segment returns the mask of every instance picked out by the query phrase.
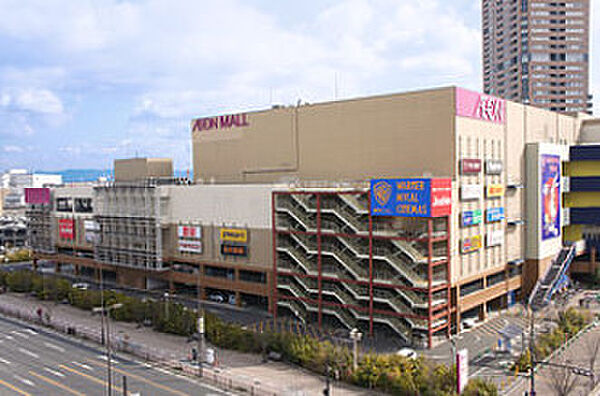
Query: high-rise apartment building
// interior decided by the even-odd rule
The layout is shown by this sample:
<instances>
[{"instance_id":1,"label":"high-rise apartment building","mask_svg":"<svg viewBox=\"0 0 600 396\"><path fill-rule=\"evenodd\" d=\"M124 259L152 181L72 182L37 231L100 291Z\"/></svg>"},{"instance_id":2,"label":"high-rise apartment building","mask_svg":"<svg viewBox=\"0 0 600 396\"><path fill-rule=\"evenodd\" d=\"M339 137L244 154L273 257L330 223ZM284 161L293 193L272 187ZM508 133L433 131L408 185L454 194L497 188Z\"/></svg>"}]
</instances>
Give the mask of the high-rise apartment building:
<instances>
[{"instance_id":1,"label":"high-rise apartment building","mask_svg":"<svg viewBox=\"0 0 600 396\"><path fill-rule=\"evenodd\" d=\"M483 85L485 93L559 112L591 112L591 95L589 95L589 18L590 0L482 0L483 66Z\"/></svg>"}]
</instances>

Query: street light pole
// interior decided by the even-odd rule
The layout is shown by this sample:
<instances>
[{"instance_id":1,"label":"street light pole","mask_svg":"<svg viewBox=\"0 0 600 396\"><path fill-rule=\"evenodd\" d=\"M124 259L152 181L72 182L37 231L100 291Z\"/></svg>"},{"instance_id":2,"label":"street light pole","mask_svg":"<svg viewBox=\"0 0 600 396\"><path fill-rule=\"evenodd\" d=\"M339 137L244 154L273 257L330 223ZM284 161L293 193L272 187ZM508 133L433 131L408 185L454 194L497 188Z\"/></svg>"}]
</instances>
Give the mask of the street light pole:
<instances>
[{"instance_id":1,"label":"street light pole","mask_svg":"<svg viewBox=\"0 0 600 396\"><path fill-rule=\"evenodd\" d=\"M534 368L535 361L534 354L535 350L534 343L535 338L534 331L534 313L533 308L530 307L531 318L530 319L530 340L529 344L530 358L530 396L536 396L535 387L535 373Z\"/></svg>"},{"instance_id":2,"label":"street light pole","mask_svg":"<svg viewBox=\"0 0 600 396\"><path fill-rule=\"evenodd\" d=\"M105 308L104 305L93 309L93 312L101 312L102 315L107 314L106 321L106 343L107 365L107 395L110 396L112 395L112 371L110 335L110 312L111 310L120 308L124 304L118 303Z\"/></svg>"}]
</instances>

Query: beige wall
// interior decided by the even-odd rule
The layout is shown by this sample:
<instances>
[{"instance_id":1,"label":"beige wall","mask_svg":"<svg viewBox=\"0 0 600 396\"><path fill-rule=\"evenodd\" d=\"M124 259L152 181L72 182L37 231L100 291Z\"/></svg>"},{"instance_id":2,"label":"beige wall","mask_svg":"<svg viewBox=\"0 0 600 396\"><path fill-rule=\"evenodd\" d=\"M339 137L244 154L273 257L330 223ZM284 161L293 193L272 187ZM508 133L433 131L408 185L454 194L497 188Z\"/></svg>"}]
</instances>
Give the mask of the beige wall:
<instances>
[{"instance_id":1,"label":"beige wall","mask_svg":"<svg viewBox=\"0 0 600 396\"><path fill-rule=\"evenodd\" d=\"M248 233L248 256L244 257L224 256L220 254L220 229L223 227L217 226L203 225L201 239L203 248L202 253L182 253L178 251L178 246L177 225L173 224L163 230L164 252L164 256L169 257L196 260L209 264L218 262L225 263L245 265L250 269L256 268L267 269L272 268L272 229L246 229Z\"/></svg>"},{"instance_id":2,"label":"beige wall","mask_svg":"<svg viewBox=\"0 0 600 396\"><path fill-rule=\"evenodd\" d=\"M207 182L266 182L292 180L297 177L302 180L349 181L369 179L375 177L420 176L424 175L449 176L453 167L454 127L453 87L424 91L277 109L246 114L249 126L193 132L194 172L195 179Z\"/></svg>"},{"instance_id":3,"label":"beige wall","mask_svg":"<svg viewBox=\"0 0 600 396\"><path fill-rule=\"evenodd\" d=\"M129 159L116 159L114 162L115 181L130 181L139 180L151 177L173 177L173 167L172 160L167 158L133 158Z\"/></svg>"}]
</instances>

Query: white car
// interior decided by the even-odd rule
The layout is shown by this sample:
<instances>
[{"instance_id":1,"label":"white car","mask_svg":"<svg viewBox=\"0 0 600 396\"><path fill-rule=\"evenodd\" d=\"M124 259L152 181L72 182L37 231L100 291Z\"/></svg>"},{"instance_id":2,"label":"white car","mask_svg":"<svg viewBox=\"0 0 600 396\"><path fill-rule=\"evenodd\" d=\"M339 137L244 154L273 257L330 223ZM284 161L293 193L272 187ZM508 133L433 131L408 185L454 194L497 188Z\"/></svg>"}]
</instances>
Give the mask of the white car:
<instances>
[{"instance_id":1,"label":"white car","mask_svg":"<svg viewBox=\"0 0 600 396\"><path fill-rule=\"evenodd\" d=\"M72 283L72 288L82 290L87 290L89 288L89 284L85 283L74 283L73 285Z\"/></svg>"},{"instance_id":2,"label":"white car","mask_svg":"<svg viewBox=\"0 0 600 396\"><path fill-rule=\"evenodd\" d=\"M462 321L462 325L463 329L469 329L475 327L477 323L477 319L473 318L468 318L463 320Z\"/></svg>"},{"instance_id":3,"label":"white car","mask_svg":"<svg viewBox=\"0 0 600 396\"><path fill-rule=\"evenodd\" d=\"M418 356L415 350L414 350L410 348L402 348L396 352L396 355L402 356L409 359L416 359Z\"/></svg>"},{"instance_id":4,"label":"white car","mask_svg":"<svg viewBox=\"0 0 600 396\"><path fill-rule=\"evenodd\" d=\"M223 296L219 294L211 294L209 297L210 300L214 302L223 303L225 300Z\"/></svg>"}]
</instances>

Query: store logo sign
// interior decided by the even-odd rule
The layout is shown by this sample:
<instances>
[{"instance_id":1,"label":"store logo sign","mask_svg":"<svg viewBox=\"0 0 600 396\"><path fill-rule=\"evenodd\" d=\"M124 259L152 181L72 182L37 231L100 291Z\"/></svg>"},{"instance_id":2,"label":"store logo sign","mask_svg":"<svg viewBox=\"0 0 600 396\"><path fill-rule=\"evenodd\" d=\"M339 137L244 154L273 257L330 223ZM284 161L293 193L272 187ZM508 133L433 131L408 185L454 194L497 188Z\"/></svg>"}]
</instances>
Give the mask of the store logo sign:
<instances>
[{"instance_id":1,"label":"store logo sign","mask_svg":"<svg viewBox=\"0 0 600 396\"><path fill-rule=\"evenodd\" d=\"M248 234L246 229L221 228L220 233L220 239L223 241L243 243L246 243L248 239Z\"/></svg>"},{"instance_id":2,"label":"store logo sign","mask_svg":"<svg viewBox=\"0 0 600 396\"><path fill-rule=\"evenodd\" d=\"M462 159L460 163L461 173L464 174L476 174L481 172L482 163L480 159Z\"/></svg>"},{"instance_id":3,"label":"store logo sign","mask_svg":"<svg viewBox=\"0 0 600 396\"><path fill-rule=\"evenodd\" d=\"M502 173L503 167L503 162L500 160L488 159L490 160L486 160L485 166L486 174L491 175L497 175Z\"/></svg>"},{"instance_id":4,"label":"store logo sign","mask_svg":"<svg viewBox=\"0 0 600 396\"><path fill-rule=\"evenodd\" d=\"M461 249L461 253L465 254L468 253L481 249L482 245L482 239L481 235L476 235L474 236L465 238L462 240Z\"/></svg>"},{"instance_id":5,"label":"store logo sign","mask_svg":"<svg viewBox=\"0 0 600 396\"><path fill-rule=\"evenodd\" d=\"M496 230L489 232L486 236L486 245L487 247L498 246L504 244L504 231L502 230Z\"/></svg>"},{"instance_id":6,"label":"store logo sign","mask_svg":"<svg viewBox=\"0 0 600 396\"><path fill-rule=\"evenodd\" d=\"M495 198L503 196L505 192L505 188L504 185L500 184L488 184L486 187L486 197L489 198Z\"/></svg>"},{"instance_id":7,"label":"store logo sign","mask_svg":"<svg viewBox=\"0 0 600 396\"><path fill-rule=\"evenodd\" d=\"M461 186L461 192L460 194L461 200L473 200L478 199L480 198L481 190L481 185L479 184L466 184Z\"/></svg>"},{"instance_id":8,"label":"store logo sign","mask_svg":"<svg viewBox=\"0 0 600 396\"><path fill-rule=\"evenodd\" d=\"M467 117L504 125L506 116L506 101L499 98L467 90L460 88L456 88L456 115L458 116Z\"/></svg>"},{"instance_id":9,"label":"store logo sign","mask_svg":"<svg viewBox=\"0 0 600 396\"><path fill-rule=\"evenodd\" d=\"M375 183L373 187L374 197L377 203L382 206L386 206L391 196L392 186L388 182L384 181L380 181Z\"/></svg>"},{"instance_id":10,"label":"store logo sign","mask_svg":"<svg viewBox=\"0 0 600 396\"><path fill-rule=\"evenodd\" d=\"M192 132L229 129L236 127L245 127L249 126L248 116L245 112L241 114L227 115L203 118L199 118L192 121Z\"/></svg>"},{"instance_id":11,"label":"store logo sign","mask_svg":"<svg viewBox=\"0 0 600 396\"><path fill-rule=\"evenodd\" d=\"M487 223L500 221L504 220L505 216L504 208L502 207L493 207L495 208L491 208L487 209L486 214L486 219Z\"/></svg>"},{"instance_id":12,"label":"store logo sign","mask_svg":"<svg viewBox=\"0 0 600 396\"><path fill-rule=\"evenodd\" d=\"M464 211L462 214L462 225L465 227L473 225L480 224L482 220L482 212L479 208L475 210L469 211Z\"/></svg>"}]
</instances>

